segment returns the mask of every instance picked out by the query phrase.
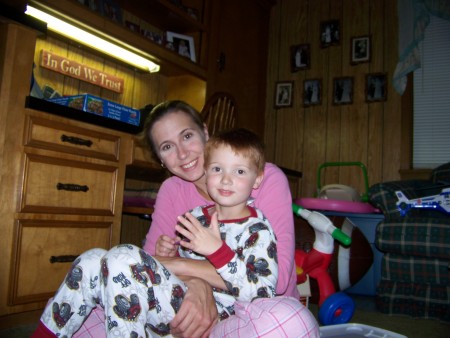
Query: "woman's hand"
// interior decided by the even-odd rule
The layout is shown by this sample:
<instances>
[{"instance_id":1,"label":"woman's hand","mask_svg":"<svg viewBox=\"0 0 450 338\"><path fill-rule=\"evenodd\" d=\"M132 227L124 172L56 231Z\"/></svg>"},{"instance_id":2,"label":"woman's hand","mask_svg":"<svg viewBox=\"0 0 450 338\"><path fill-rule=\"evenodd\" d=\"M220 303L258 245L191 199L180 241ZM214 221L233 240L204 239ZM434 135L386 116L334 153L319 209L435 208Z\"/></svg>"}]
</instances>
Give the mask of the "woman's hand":
<instances>
[{"instance_id":1,"label":"woman's hand","mask_svg":"<svg viewBox=\"0 0 450 338\"><path fill-rule=\"evenodd\" d=\"M158 239L156 243L156 250L155 252L156 256L169 257L175 257L177 253L178 248L178 244L177 244L180 239L179 237L171 238L165 235L161 235Z\"/></svg>"},{"instance_id":2,"label":"woman's hand","mask_svg":"<svg viewBox=\"0 0 450 338\"><path fill-rule=\"evenodd\" d=\"M171 332L174 336L185 337L208 337L213 327L217 322L218 318L218 314L211 286L205 281L199 278L180 276L180 277L186 284L188 288L186 292L180 308L178 312L170 323Z\"/></svg>"},{"instance_id":3,"label":"woman's hand","mask_svg":"<svg viewBox=\"0 0 450 338\"><path fill-rule=\"evenodd\" d=\"M191 213L186 213L184 217L179 215L178 220L183 226L177 224L176 227L177 232L184 236L186 239L180 241L180 245L197 253L206 256L211 254L218 250L222 245L222 241L220 235L217 212L215 212L211 218L211 223L209 227L204 227Z\"/></svg>"}]
</instances>

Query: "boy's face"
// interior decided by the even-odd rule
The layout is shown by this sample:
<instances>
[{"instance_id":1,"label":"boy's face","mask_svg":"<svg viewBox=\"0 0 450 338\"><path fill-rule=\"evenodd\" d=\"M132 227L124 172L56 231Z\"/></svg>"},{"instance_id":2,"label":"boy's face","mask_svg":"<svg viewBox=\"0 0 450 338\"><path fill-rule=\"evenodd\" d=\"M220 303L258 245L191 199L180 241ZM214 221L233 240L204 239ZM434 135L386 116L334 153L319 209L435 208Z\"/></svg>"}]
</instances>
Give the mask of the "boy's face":
<instances>
[{"instance_id":1,"label":"boy's face","mask_svg":"<svg viewBox=\"0 0 450 338\"><path fill-rule=\"evenodd\" d=\"M223 206L233 206L242 203L246 203L253 189L258 188L264 175L258 175L256 166L248 159L236 154L229 146L219 146L218 148L211 151L210 161L206 168L206 181L208 193L215 202Z\"/></svg>"}]
</instances>

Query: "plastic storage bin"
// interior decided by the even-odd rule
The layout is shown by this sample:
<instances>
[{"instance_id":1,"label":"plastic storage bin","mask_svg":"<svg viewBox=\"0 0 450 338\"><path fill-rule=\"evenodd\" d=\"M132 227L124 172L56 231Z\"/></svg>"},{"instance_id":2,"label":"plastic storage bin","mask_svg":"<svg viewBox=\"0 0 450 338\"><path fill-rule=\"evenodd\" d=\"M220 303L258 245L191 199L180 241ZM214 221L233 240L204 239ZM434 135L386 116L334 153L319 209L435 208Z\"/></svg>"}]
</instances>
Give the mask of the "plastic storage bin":
<instances>
[{"instance_id":1,"label":"plastic storage bin","mask_svg":"<svg viewBox=\"0 0 450 338\"><path fill-rule=\"evenodd\" d=\"M406 336L390 331L379 328L366 325L362 324L352 323L343 324L324 326L320 327L320 337L337 337L354 338L365 337L388 338L407 338Z\"/></svg>"}]
</instances>

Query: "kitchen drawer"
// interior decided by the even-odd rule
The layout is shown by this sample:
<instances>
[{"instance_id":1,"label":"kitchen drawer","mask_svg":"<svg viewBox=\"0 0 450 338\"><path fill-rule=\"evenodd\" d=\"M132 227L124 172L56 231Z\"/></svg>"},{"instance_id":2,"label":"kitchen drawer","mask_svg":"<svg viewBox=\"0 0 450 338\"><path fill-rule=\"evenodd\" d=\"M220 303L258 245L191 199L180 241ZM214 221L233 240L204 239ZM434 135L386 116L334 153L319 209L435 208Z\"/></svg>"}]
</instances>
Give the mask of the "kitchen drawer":
<instances>
[{"instance_id":1,"label":"kitchen drawer","mask_svg":"<svg viewBox=\"0 0 450 338\"><path fill-rule=\"evenodd\" d=\"M61 159L32 154L25 154L26 158L25 162L23 191L21 201L21 212L99 215L114 215L115 195L117 187L118 167Z\"/></svg>"},{"instance_id":2,"label":"kitchen drawer","mask_svg":"<svg viewBox=\"0 0 450 338\"><path fill-rule=\"evenodd\" d=\"M82 128L64 123L34 116L28 116L27 119L25 137L25 145L34 147L84 156L113 161L118 161L119 157L120 137L112 134L106 134L93 130Z\"/></svg>"},{"instance_id":3,"label":"kitchen drawer","mask_svg":"<svg viewBox=\"0 0 450 338\"><path fill-rule=\"evenodd\" d=\"M72 262L78 255L89 249L96 248L110 249L111 243L113 224L108 222L87 222L44 220L15 220L15 236L12 263L12 275L8 301L10 305L24 304L41 301L46 301L52 296L64 279L64 277L69 270Z\"/></svg>"}]
</instances>

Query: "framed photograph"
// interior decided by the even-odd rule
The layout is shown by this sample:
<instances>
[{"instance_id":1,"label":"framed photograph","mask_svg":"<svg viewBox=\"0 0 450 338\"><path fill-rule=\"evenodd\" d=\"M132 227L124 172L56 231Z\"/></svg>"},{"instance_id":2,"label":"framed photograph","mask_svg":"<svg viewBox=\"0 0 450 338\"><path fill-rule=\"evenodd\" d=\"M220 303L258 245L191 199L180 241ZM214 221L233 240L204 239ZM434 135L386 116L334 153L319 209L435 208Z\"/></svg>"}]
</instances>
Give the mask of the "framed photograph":
<instances>
[{"instance_id":1,"label":"framed photograph","mask_svg":"<svg viewBox=\"0 0 450 338\"><path fill-rule=\"evenodd\" d=\"M319 79L312 79L308 80L304 80L303 93L303 102L304 106L318 105L321 104L322 90L322 81Z\"/></svg>"},{"instance_id":2,"label":"framed photograph","mask_svg":"<svg viewBox=\"0 0 450 338\"><path fill-rule=\"evenodd\" d=\"M353 77L342 77L334 79L333 94L333 104L340 105L347 104L351 104L353 100Z\"/></svg>"},{"instance_id":3,"label":"framed photograph","mask_svg":"<svg viewBox=\"0 0 450 338\"><path fill-rule=\"evenodd\" d=\"M300 45L295 45L291 46L290 51L291 49L291 72L295 72L304 69L309 69L310 67L310 44L298 44Z\"/></svg>"},{"instance_id":4,"label":"framed photograph","mask_svg":"<svg viewBox=\"0 0 450 338\"><path fill-rule=\"evenodd\" d=\"M196 62L195 48L194 44L194 40L192 36L184 35L172 32L166 32L167 47L173 50L179 54L190 59L191 61Z\"/></svg>"},{"instance_id":5,"label":"framed photograph","mask_svg":"<svg viewBox=\"0 0 450 338\"><path fill-rule=\"evenodd\" d=\"M321 47L326 47L334 45L339 45L340 41L341 32L340 31L340 24L339 20L331 20L329 21L321 22L320 27L320 31Z\"/></svg>"},{"instance_id":6,"label":"framed photograph","mask_svg":"<svg viewBox=\"0 0 450 338\"><path fill-rule=\"evenodd\" d=\"M293 92L293 81L286 81L284 82L277 82L276 84L275 97L274 101L275 103L275 108L291 107L292 106L293 96L292 98Z\"/></svg>"},{"instance_id":7,"label":"framed photograph","mask_svg":"<svg viewBox=\"0 0 450 338\"><path fill-rule=\"evenodd\" d=\"M360 37L355 37L351 39L351 64L356 64L370 61L370 55L371 51L370 38L369 36L364 36Z\"/></svg>"},{"instance_id":8,"label":"framed photograph","mask_svg":"<svg viewBox=\"0 0 450 338\"><path fill-rule=\"evenodd\" d=\"M366 75L366 101L370 103L370 102L387 101L387 77L386 73L374 73Z\"/></svg>"}]
</instances>

